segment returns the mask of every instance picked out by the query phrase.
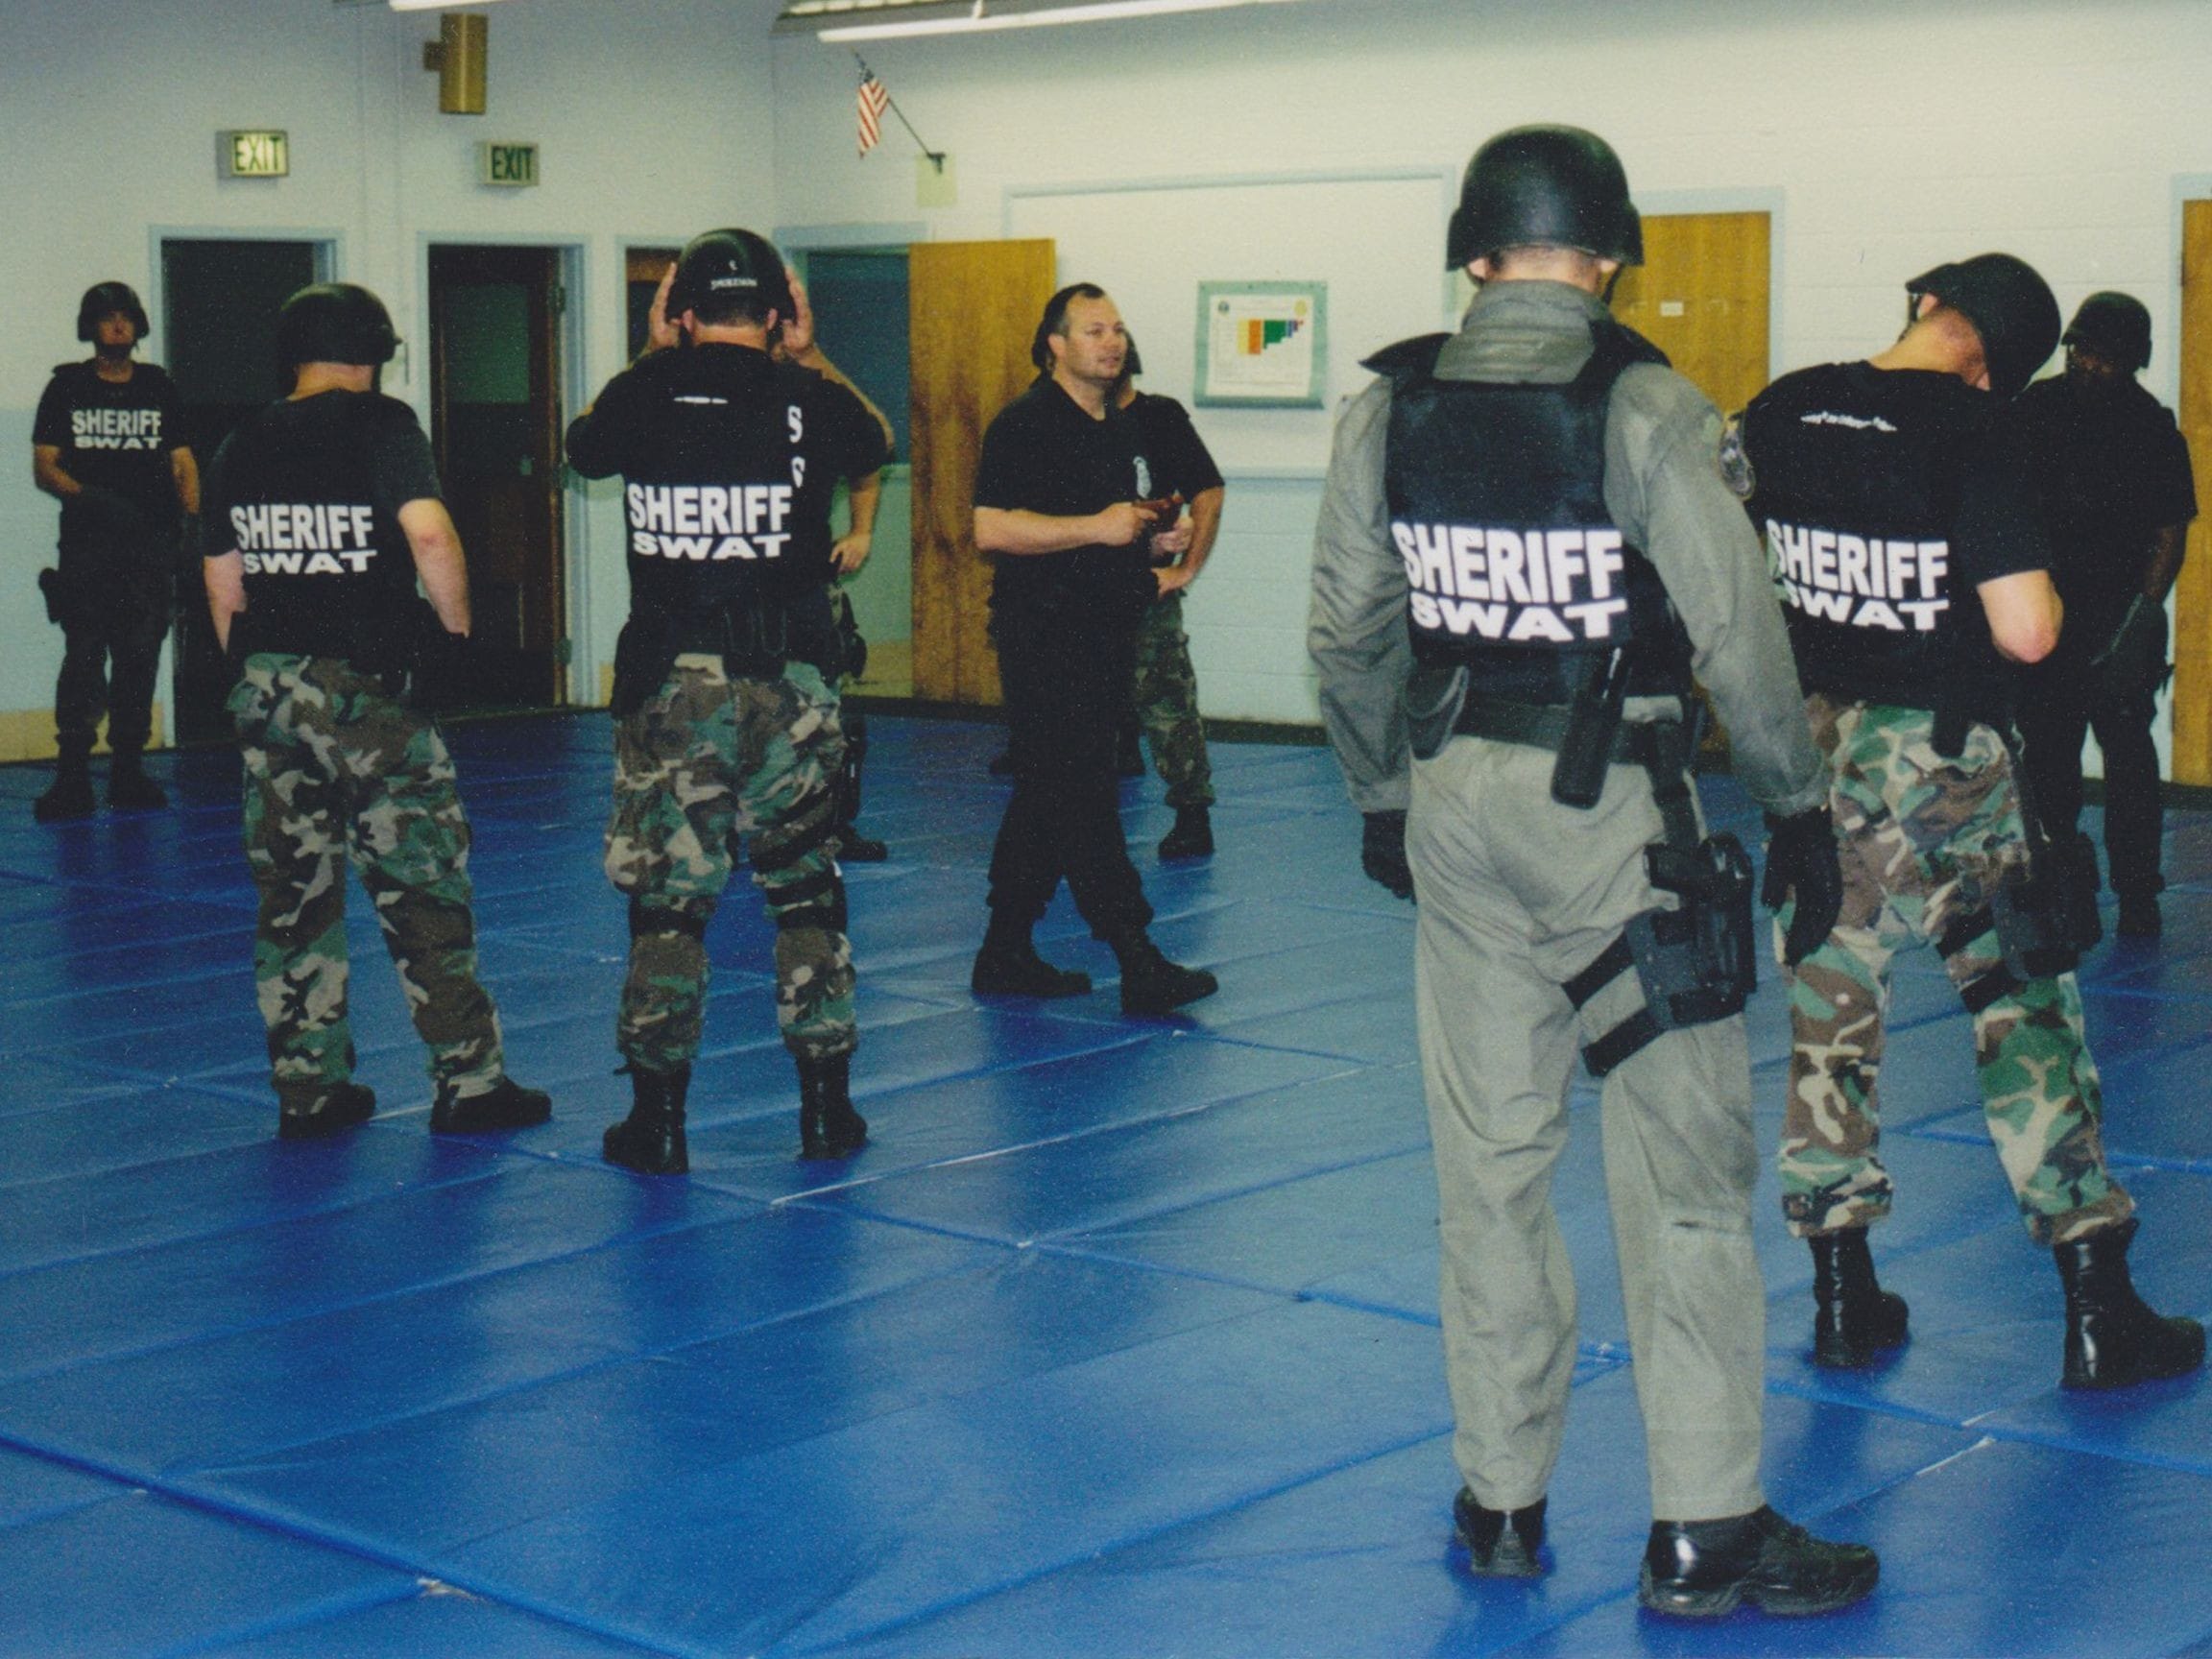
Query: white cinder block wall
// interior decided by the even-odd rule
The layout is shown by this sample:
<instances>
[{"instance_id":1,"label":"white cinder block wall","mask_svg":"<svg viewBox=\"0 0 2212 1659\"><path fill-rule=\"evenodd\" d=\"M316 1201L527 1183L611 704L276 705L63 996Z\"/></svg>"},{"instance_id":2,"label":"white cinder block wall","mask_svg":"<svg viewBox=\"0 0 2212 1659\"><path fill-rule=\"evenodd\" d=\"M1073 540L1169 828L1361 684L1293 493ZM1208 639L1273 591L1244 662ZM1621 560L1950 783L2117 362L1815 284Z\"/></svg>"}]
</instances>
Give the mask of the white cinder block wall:
<instances>
[{"instance_id":1,"label":"white cinder block wall","mask_svg":"<svg viewBox=\"0 0 2212 1659\"><path fill-rule=\"evenodd\" d=\"M1200 278L1321 278L1331 283L1331 402L1363 383L1356 359L1399 335L1441 326L1452 311L1441 271L1443 187L1427 225L1382 241L1369 216L1345 216L1337 178L1365 178L1370 194L1408 199L1422 174L1452 183L1480 138L1521 121L1566 120L1597 128L1617 145L1647 210L1770 207L1776 216L1773 369L1871 352L1902 325L1902 280L1945 257L2004 247L2043 268L2067 309L2095 288L2126 287L2151 306L2158 345L2145 383L2171 404L2177 387L2178 200L2212 193L2212 125L2202 108L2212 78L2212 7L2200 0L1876 0L1842 8L1782 0L1304 0L1300 4L1123 24L876 44L862 49L926 138L953 155L960 201L950 209L917 209L910 143L899 130L865 162L853 155L850 54L806 38L776 45L780 212L784 223L926 221L935 238L1057 233L1065 278L1095 278L1116 291L1144 344L1152 389L1189 397L1192 287ZM1328 412L1196 412L1232 483L1222 548L1189 606L1202 692L1210 714L1294 720L1315 717L1302 649L1305 553L1331 423ZM1209 224L1183 209L1207 192L1157 186L1204 184L1222 211Z\"/></svg>"},{"instance_id":2,"label":"white cinder block wall","mask_svg":"<svg viewBox=\"0 0 2212 1659\"><path fill-rule=\"evenodd\" d=\"M1776 213L1775 369L1866 352L1895 330L1904 277L1945 256L2004 246L2040 264L2069 307L2095 287L2127 287L2151 305L2159 345L2146 382L2170 402L2176 391L2179 201L2212 193L2212 5L2196 0L1865 0L1847 8L1772 0L1313 0L1243 12L871 46L868 57L924 135L954 156L955 204L920 207L911 144L894 121L875 156L854 158L851 55L807 37L768 38L776 0L511 0L492 8L490 114L442 117L418 56L436 19L314 0L0 0L0 132L11 151L0 285L11 301L0 361L0 720L48 705L60 639L39 615L32 573L50 559L55 509L29 482L30 414L51 364L79 353L70 330L78 292L96 277L132 279L159 312L155 254L162 234L285 234L335 240L337 275L376 285L419 344L424 247L436 240L558 242L572 247L578 292L571 397L588 396L622 360L621 255L626 243L669 243L711 223L896 228L936 239L1053 234L1069 269L1115 289L1145 343L1153 388L1189 397L1194 284L1202 278L1318 278L1331 284L1329 403L1359 385L1357 357L1397 336L1445 325L1455 301L1441 268L1442 222L1459 168L1481 136L1517 121L1571 119L1607 133L1653 211L1766 206ZM1306 549L1331 421L1328 409L1199 413L1232 486L1224 546L1190 607L1204 699L1217 717L1312 718L1302 643ZM579 685L595 685L620 618L622 584L613 493L598 488L580 508L572 565ZM214 132L273 125L291 132L295 175L277 186L214 180ZM543 187L501 194L472 182L479 138L535 139L544 150ZM422 377L405 364L390 389L421 404Z\"/></svg>"}]
</instances>

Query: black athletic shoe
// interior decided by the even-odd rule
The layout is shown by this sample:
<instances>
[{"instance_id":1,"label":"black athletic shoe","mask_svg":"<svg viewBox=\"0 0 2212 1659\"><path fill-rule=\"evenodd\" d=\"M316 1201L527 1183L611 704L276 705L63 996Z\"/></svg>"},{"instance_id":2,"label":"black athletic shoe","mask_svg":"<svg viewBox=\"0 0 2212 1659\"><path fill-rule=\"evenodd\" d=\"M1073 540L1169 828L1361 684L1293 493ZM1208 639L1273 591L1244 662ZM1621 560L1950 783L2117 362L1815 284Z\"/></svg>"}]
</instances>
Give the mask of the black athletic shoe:
<instances>
[{"instance_id":1,"label":"black athletic shoe","mask_svg":"<svg viewBox=\"0 0 2212 1659\"><path fill-rule=\"evenodd\" d=\"M1509 1512L1483 1507L1464 1486L1454 1502L1455 1532L1469 1550L1471 1569L1477 1575L1524 1578L1541 1576L1548 1570L1539 1557L1544 1543L1547 1499Z\"/></svg>"},{"instance_id":2,"label":"black athletic shoe","mask_svg":"<svg viewBox=\"0 0 2212 1659\"><path fill-rule=\"evenodd\" d=\"M277 1139L289 1141L325 1139L354 1128L373 1116L376 1098L369 1087L349 1081L335 1085L307 1109L300 1112L280 1111Z\"/></svg>"},{"instance_id":3,"label":"black athletic shoe","mask_svg":"<svg viewBox=\"0 0 2212 1659\"><path fill-rule=\"evenodd\" d=\"M537 1126L549 1120L551 1111L548 1094L517 1085L510 1077L502 1076L493 1089L475 1096L457 1097L444 1085L440 1085L428 1126L433 1134L462 1134L504 1131Z\"/></svg>"},{"instance_id":4,"label":"black athletic shoe","mask_svg":"<svg viewBox=\"0 0 2212 1659\"><path fill-rule=\"evenodd\" d=\"M1879 1560L1871 1548L1821 1540L1765 1506L1747 1515L1712 1521L1653 1523L1640 1573L1639 1601L1652 1612L1683 1618L1719 1618L1747 1602L1776 1616L1801 1616L1832 1612L1861 1599L1872 1591L1879 1577Z\"/></svg>"}]
</instances>

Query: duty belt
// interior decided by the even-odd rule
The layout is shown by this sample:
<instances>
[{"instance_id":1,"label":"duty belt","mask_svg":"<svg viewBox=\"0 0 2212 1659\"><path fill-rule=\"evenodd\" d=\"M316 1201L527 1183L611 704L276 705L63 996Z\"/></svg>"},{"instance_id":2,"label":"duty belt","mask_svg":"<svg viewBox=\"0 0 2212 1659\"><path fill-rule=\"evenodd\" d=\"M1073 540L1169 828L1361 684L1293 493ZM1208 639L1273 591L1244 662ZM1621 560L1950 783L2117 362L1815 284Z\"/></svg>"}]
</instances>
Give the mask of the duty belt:
<instances>
[{"instance_id":1,"label":"duty belt","mask_svg":"<svg viewBox=\"0 0 2212 1659\"><path fill-rule=\"evenodd\" d=\"M1613 733L1606 752L1610 761L1640 766L1647 772L1663 815L1669 842L1678 848L1695 847L1699 839L1689 789L1683 779L1695 744L1688 726L1675 719L1623 723ZM1453 728L1455 733L1557 752L1567 733L1572 711L1567 706L1480 702L1470 696L1461 709Z\"/></svg>"}]
</instances>

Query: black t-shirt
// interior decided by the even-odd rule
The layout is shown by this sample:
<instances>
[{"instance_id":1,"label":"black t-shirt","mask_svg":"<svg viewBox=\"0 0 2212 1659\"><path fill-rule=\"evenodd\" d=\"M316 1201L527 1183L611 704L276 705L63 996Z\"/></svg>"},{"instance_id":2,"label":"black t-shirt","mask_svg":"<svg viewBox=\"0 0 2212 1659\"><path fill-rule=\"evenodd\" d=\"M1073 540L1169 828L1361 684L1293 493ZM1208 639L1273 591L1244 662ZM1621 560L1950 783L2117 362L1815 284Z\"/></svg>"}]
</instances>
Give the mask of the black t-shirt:
<instances>
[{"instance_id":1,"label":"black t-shirt","mask_svg":"<svg viewBox=\"0 0 2212 1659\"><path fill-rule=\"evenodd\" d=\"M1168 493L1148 452L1145 429L1124 412L1109 406L1103 420L1094 420L1050 376L1043 376L994 419L984 437L974 493L974 506L1061 517L1089 517L1116 503L1154 498ZM1132 592L1151 583L1143 540L1128 546L1087 545L1051 554L997 556L996 595L1033 594L1061 588Z\"/></svg>"},{"instance_id":2,"label":"black t-shirt","mask_svg":"<svg viewBox=\"0 0 2212 1659\"><path fill-rule=\"evenodd\" d=\"M1223 487L1224 480L1184 406L1174 398L1139 392L1125 412L1138 421L1151 475L1151 497L1179 493L1187 501L1209 490Z\"/></svg>"},{"instance_id":3,"label":"black t-shirt","mask_svg":"<svg viewBox=\"0 0 2212 1659\"><path fill-rule=\"evenodd\" d=\"M1932 708L1946 687L1982 709L2003 705L2005 677L1976 589L1984 582L2051 565L2047 538L2017 423L2003 418L2003 404L1951 374L1912 370L1887 371L1860 362L1815 367L1785 375L1755 398L1743 417L1743 439L1756 487L1748 505L1774 565L1804 687Z\"/></svg>"},{"instance_id":4,"label":"black t-shirt","mask_svg":"<svg viewBox=\"0 0 2212 1659\"><path fill-rule=\"evenodd\" d=\"M441 496L430 445L411 407L382 394L332 391L270 404L243 422L220 447L207 472L201 523L204 557L242 554L248 609L234 635L234 649L347 657L365 669L404 665L415 630L425 626L410 546L397 517L402 505Z\"/></svg>"},{"instance_id":5,"label":"black t-shirt","mask_svg":"<svg viewBox=\"0 0 2212 1659\"><path fill-rule=\"evenodd\" d=\"M57 366L36 408L33 433L33 445L59 448L60 469L84 487L115 492L146 517L149 529L167 529L180 509L172 469L172 452L184 446L178 421L178 402L173 382L160 366L135 362L130 381L118 384L102 379L90 360Z\"/></svg>"},{"instance_id":6,"label":"black t-shirt","mask_svg":"<svg viewBox=\"0 0 2212 1659\"><path fill-rule=\"evenodd\" d=\"M622 474L633 609L678 616L761 594L777 596L811 629L828 627L831 505L837 481L862 478L886 464L890 450L881 426L848 387L751 347L714 343L653 352L615 376L566 434L569 463L587 477Z\"/></svg>"},{"instance_id":7,"label":"black t-shirt","mask_svg":"<svg viewBox=\"0 0 2212 1659\"><path fill-rule=\"evenodd\" d=\"M2087 396L2062 375L2031 385L2014 405L2049 519L2054 557L2053 576L2068 610L2060 649L2070 655L2108 638L2132 598L2141 591L2153 531L2191 520L2198 511L2189 453L2171 412L2132 380L2108 397Z\"/></svg>"}]
</instances>

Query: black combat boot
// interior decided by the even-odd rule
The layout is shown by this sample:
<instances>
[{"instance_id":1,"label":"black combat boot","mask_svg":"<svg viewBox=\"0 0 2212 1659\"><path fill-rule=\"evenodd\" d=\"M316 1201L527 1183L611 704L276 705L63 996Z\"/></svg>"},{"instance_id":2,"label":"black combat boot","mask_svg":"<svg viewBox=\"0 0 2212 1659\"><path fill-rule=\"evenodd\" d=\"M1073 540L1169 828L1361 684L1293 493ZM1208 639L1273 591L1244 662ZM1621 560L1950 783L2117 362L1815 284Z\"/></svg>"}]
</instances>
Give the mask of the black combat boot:
<instances>
[{"instance_id":1,"label":"black combat boot","mask_svg":"<svg viewBox=\"0 0 2212 1659\"><path fill-rule=\"evenodd\" d=\"M1536 1577L1547 1570L1539 1558L1545 1536L1546 1499L1511 1511L1491 1510L1479 1503L1470 1490L1463 1487L1455 1501L1454 1513L1456 1533L1469 1549L1472 1571L1478 1575L1506 1577Z\"/></svg>"},{"instance_id":2,"label":"black combat boot","mask_svg":"<svg viewBox=\"0 0 2212 1659\"><path fill-rule=\"evenodd\" d=\"M1814 1334L1814 1360L1820 1367L1861 1368L1872 1363L1881 1353L1902 1346L1908 1339L1909 1307L1902 1297L1880 1288L1871 1260L1866 1228L1858 1227L1808 1238L1815 1267L1815 1291L1816 1307Z\"/></svg>"},{"instance_id":3,"label":"black combat boot","mask_svg":"<svg viewBox=\"0 0 2212 1659\"><path fill-rule=\"evenodd\" d=\"M280 1112L277 1135L280 1140L309 1140L328 1138L354 1127L369 1119L375 1111L375 1096L369 1087L349 1081L337 1084L297 1112L287 1105Z\"/></svg>"},{"instance_id":4,"label":"black combat boot","mask_svg":"<svg viewBox=\"0 0 2212 1659\"><path fill-rule=\"evenodd\" d=\"M669 1072L654 1072L633 1064L629 1070L634 1093L634 1106L627 1119L605 1130L603 1138L604 1161L649 1175L674 1175L687 1173L688 1166L685 1122L685 1102L691 1070L688 1064Z\"/></svg>"},{"instance_id":5,"label":"black combat boot","mask_svg":"<svg viewBox=\"0 0 2212 1659\"><path fill-rule=\"evenodd\" d=\"M971 986L976 994L1049 998L1057 998L1088 994L1093 987L1089 975L1079 971L1061 970L1041 957L1034 948L1030 923L1008 921L999 910L993 910L983 944L973 964Z\"/></svg>"},{"instance_id":6,"label":"black combat boot","mask_svg":"<svg viewBox=\"0 0 2212 1659\"><path fill-rule=\"evenodd\" d=\"M879 862L887 860L890 851L884 842L863 834L855 828L862 802L862 773L869 745L864 721L855 713L847 724L848 742L837 783L839 859L849 862Z\"/></svg>"},{"instance_id":7,"label":"black combat boot","mask_svg":"<svg viewBox=\"0 0 2212 1659\"><path fill-rule=\"evenodd\" d=\"M2159 1315L2143 1302L2132 1286L2126 1255L2139 1224L2133 1218L2053 1247L2064 1289L2067 1320L2061 1387L2077 1390L2109 1389L2180 1375L2200 1367L2206 1355L2203 1326L2192 1318Z\"/></svg>"},{"instance_id":8,"label":"black combat boot","mask_svg":"<svg viewBox=\"0 0 2212 1659\"><path fill-rule=\"evenodd\" d=\"M81 820L94 815L98 805L91 779L88 749L64 748L57 758L53 782L34 803L34 816L38 823L55 823Z\"/></svg>"},{"instance_id":9,"label":"black combat boot","mask_svg":"<svg viewBox=\"0 0 2212 1659\"><path fill-rule=\"evenodd\" d=\"M1219 982L1212 973L1176 964L1163 954L1142 927L1108 939L1121 968L1120 1002L1125 1015L1161 1015L1216 993Z\"/></svg>"},{"instance_id":10,"label":"black combat boot","mask_svg":"<svg viewBox=\"0 0 2212 1659\"><path fill-rule=\"evenodd\" d=\"M1202 803L1178 806L1174 825L1158 845L1158 856L1164 861L1210 856L1215 850L1211 828L1209 807Z\"/></svg>"},{"instance_id":11,"label":"black combat boot","mask_svg":"<svg viewBox=\"0 0 2212 1659\"><path fill-rule=\"evenodd\" d=\"M2114 929L2117 936L2123 937L2154 939L2162 934L2162 917L2155 892L2137 892L2120 893L2118 914Z\"/></svg>"},{"instance_id":12,"label":"black combat boot","mask_svg":"<svg viewBox=\"0 0 2212 1659\"><path fill-rule=\"evenodd\" d=\"M1720 1618L1747 1601L1771 1615L1811 1615L1838 1610L1863 1598L1876 1586L1879 1559L1869 1547L1822 1541L1764 1506L1748 1515L1701 1522L1654 1522L1640 1573L1639 1601L1653 1612L1687 1618Z\"/></svg>"},{"instance_id":13,"label":"black combat boot","mask_svg":"<svg viewBox=\"0 0 2212 1659\"><path fill-rule=\"evenodd\" d=\"M801 1089L802 1159L810 1161L840 1160L854 1155L867 1143L867 1122L854 1108L849 1093L850 1053L828 1059L798 1059L797 1065Z\"/></svg>"},{"instance_id":14,"label":"black combat boot","mask_svg":"<svg viewBox=\"0 0 2212 1659\"><path fill-rule=\"evenodd\" d=\"M548 1094L523 1087L503 1075L489 1092L465 1097L454 1095L448 1084L439 1084L428 1127L435 1134L463 1134L513 1130L540 1125L549 1120L551 1113Z\"/></svg>"},{"instance_id":15,"label":"black combat boot","mask_svg":"<svg viewBox=\"0 0 2212 1659\"><path fill-rule=\"evenodd\" d=\"M144 770L141 751L117 749L111 758L107 787L108 803L113 808L131 810L165 808L170 803L167 794Z\"/></svg>"}]
</instances>

